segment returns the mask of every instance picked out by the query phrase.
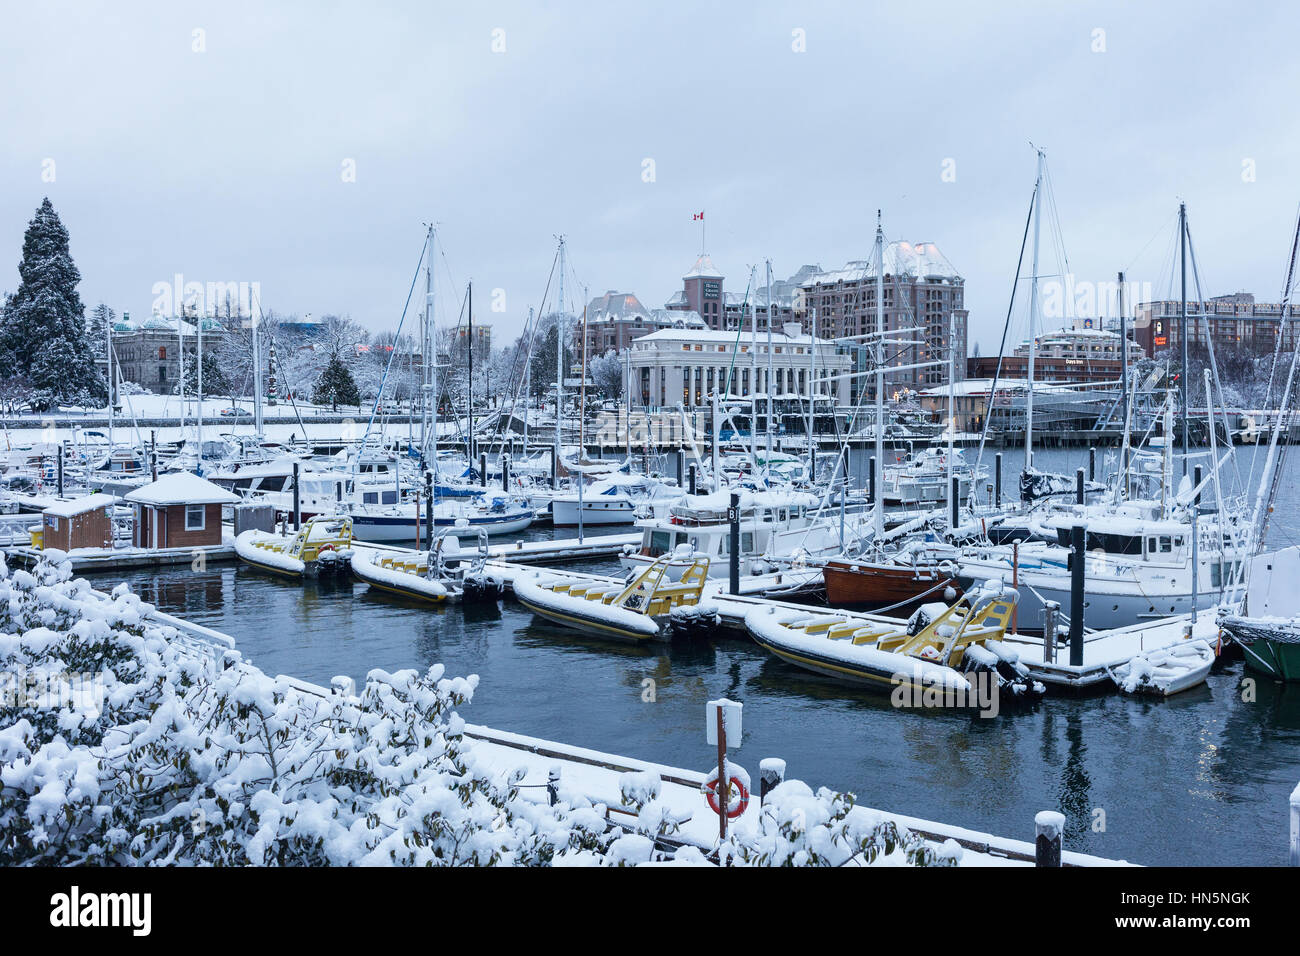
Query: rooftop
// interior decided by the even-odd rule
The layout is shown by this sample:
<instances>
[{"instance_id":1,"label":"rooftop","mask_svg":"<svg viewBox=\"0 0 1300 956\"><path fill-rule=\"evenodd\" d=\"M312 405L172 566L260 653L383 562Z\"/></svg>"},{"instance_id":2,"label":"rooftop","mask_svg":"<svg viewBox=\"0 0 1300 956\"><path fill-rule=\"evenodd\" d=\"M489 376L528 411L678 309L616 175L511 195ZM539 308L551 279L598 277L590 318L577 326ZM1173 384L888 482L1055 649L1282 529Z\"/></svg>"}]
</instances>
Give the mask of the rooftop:
<instances>
[{"instance_id":1,"label":"rooftop","mask_svg":"<svg viewBox=\"0 0 1300 956\"><path fill-rule=\"evenodd\" d=\"M242 498L190 472L177 472L166 475L151 483L128 493L124 500L137 503L155 505L226 503L238 503Z\"/></svg>"},{"instance_id":2,"label":"rooftop","mask_svg":"<svg viewBox=\"0 0 1300 956\"><path fill-rule=\"evenodd\" d=\"M961 281L961 276L933 242L922 241L914 243L902 240L887 243L883 255L885 276L908 276L920 278L939 278ZM803 288L840 282L856 282L876 277L876 267L874 258L850 261L841 269L818 273L810 276L802 282Z\"/></svg>"}]
</instances>

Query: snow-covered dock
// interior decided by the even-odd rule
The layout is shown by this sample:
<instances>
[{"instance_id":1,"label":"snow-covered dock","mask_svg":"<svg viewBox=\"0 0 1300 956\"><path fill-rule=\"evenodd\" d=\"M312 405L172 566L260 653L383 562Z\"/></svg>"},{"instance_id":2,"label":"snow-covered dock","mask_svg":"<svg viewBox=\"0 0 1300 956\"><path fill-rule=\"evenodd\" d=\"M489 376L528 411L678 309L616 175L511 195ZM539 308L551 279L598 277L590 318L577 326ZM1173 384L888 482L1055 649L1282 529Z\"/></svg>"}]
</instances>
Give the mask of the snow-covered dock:
<instances>
[{"instance_id":1,"label":"snow-covered dock","mask_svg":"<svg viewBox=\"0 0 1300 956\"><path fill-rule=\"evenodd\" d=\"M193 564L201 560L204 564L236 560L234 537L226 536L220 545L152 549L148 548L126 547L106 549L80 548L64 553L71 562L75 573L87 573ZM50 556L51 552L26 545L3 548L7 560L29 567Z\"/></svg>"}]
</instances>

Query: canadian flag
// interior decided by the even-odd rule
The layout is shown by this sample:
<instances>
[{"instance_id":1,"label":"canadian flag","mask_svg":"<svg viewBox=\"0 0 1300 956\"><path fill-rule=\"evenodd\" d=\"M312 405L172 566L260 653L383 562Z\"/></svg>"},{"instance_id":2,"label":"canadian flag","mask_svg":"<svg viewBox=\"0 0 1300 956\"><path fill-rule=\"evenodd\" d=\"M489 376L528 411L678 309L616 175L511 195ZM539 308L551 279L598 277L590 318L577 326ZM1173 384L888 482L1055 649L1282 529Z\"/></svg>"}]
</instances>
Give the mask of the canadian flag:
<instances>
[{"instance_id":1,"label":"canadian flag","mask_svg":"<svg viewBox=\"0 0 1300 956\"><path fill-rule=\"evenodd\" d=\"M704 213L702 210L700 213L693 215L693 221L700 221L704 219Z\"/></svg>"}]
</instances>

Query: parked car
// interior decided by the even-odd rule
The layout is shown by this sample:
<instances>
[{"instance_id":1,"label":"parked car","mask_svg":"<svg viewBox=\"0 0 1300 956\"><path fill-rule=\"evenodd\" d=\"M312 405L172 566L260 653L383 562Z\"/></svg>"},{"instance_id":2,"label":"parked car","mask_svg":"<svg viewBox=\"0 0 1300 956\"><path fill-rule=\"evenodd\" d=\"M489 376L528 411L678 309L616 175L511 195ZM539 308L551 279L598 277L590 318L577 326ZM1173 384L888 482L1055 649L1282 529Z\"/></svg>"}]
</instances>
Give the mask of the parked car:
<instances>
[{"instance_id":1,"label":"parked car","mask_svg":"<svg viewBox=\"0 0 1300 956\"><path fill-rule=\"evenodd\" d=\"M219 413L221 417L239 420L252 420L255 416L250 412L241 408L232 407L223 409Z\"/></svg>"}]
</instances>

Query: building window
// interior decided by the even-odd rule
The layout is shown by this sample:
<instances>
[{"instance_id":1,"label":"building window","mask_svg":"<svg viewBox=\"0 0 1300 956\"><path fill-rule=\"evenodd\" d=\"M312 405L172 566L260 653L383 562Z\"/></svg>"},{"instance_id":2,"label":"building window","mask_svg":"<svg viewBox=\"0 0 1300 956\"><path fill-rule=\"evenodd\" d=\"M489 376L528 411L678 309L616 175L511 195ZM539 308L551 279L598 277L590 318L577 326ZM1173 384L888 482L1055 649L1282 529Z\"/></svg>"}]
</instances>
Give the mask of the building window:
<instances>
[{"instance_id":1,"label":"building window","mask_svg":"<svg viewBox=\"0 0 1300 956\"><path fill-rule=\"evenodd\" d=\"M166 346L160 346L158 352L158 358L161 360L165 360L167 356L166 355Z\"/></svg>"},{"instance_id":2,"label":"building window","mask_svg":"<svg viewBox=\"0 0 1300 956\"><path fill-rule=\"evenodd\" d=\"M187 504L185 514L185 531L201 531L205 529L206 505L202 504Z\"/></svg>"}]
</instances>

